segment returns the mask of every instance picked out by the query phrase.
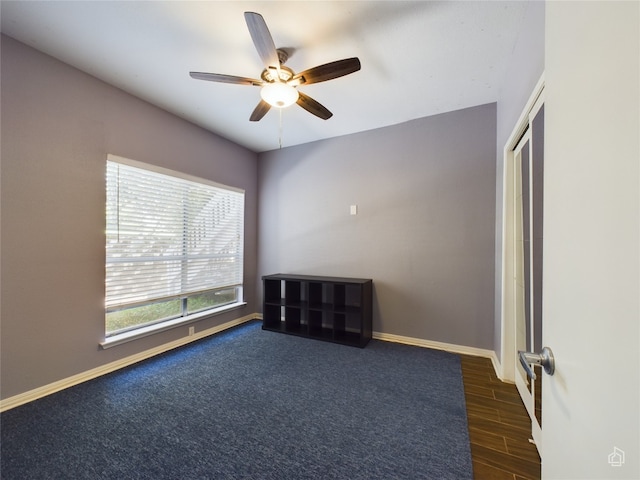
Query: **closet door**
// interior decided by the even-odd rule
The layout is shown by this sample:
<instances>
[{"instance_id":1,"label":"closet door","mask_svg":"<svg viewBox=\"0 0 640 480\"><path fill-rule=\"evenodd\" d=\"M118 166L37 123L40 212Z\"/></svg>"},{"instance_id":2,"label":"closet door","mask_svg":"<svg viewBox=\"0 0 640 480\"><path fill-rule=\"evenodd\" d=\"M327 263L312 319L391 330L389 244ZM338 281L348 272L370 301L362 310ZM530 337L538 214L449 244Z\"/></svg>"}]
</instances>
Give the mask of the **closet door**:
<instances>
[{"instance_id":1,"label":"closet door","mask_svg":"<svg viewBox=\"0 0 640 480\"><path fill-rule=\"evenodd\" d=\"M542 339L543 235L543 222L544 138L544 104L540 101L530 113L527 129L514 150L513 180L514 196L513 214L514 250L513 264L515 333L515 345L517 351L528 352L541 352L543 348ZM542 387L541 374L537 375L535 380L530 378L516 354L516 385L532 421L532 436L537 445L540 445L542 425L541 391Z\"/></svg>"}]
</instances>

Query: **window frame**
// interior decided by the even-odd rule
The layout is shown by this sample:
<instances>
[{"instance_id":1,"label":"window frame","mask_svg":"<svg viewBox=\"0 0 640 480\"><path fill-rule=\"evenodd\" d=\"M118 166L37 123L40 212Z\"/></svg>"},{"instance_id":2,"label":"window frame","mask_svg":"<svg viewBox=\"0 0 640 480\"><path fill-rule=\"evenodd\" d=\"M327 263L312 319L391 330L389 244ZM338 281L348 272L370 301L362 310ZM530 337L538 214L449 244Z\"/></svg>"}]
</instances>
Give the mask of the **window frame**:
<instances>
[{"instance_id":1,"label":"window frame","mask_svg":"<svg viewBox=\"0 0 640 480\"><path fill-rule=\"evenodd\" d=\"M185 181L241 194L240 233L239 243L241 250L238 255L241 260L239 276L239 284L220 286L202 290L182 292L165 297L151 298L138 301L133 301L123 305L107 307L106 283L107 273L105 269L105 336L100 345L105 348L138 338L203 319L215 315L246 305L243 297L244 283L244 211L245 193L244 189L228 186L199 177L114 155L108 153L105 167L111 163L123 165ZM179 312L171 316L108 332L107 327L107 314L138 307L176 300L180 301ZM216 304L211 308L206 307L189 313L188 307L189 299L204 293L212 293L235 290L235 300L226 303ZM109 261L106 250L109 241L107 229L105 224L105 268ZM185 260L189 258L187 253L183 253ZM108 224L107 212L105 212L105 220ZM109 199L105 199L106 207Z\"/></svg>"}]
</instances>

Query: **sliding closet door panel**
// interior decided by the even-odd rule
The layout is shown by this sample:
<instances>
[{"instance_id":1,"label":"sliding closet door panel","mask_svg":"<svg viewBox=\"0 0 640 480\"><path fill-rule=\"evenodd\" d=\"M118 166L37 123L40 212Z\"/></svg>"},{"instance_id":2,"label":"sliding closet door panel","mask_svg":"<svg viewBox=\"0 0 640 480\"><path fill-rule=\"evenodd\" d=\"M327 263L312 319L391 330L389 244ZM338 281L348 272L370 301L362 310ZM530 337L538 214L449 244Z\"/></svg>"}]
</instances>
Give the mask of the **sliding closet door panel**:
<instances>
[{"instance_id":1,"label":"sliding closet door panel","mask_svg":"<svg viewBox=\"0 0 640 480\"><path fill-rule=\"evenodd\" d=\"M541 351L542 347L542 285L543 279L542 275L543 255L543 214L544 200L543 196L544 166L544 104L533 119L532 126L532 201L533 252L533 293L534 303L533 308L534 336L533 351Z\"/></svg>"}]
</instances>

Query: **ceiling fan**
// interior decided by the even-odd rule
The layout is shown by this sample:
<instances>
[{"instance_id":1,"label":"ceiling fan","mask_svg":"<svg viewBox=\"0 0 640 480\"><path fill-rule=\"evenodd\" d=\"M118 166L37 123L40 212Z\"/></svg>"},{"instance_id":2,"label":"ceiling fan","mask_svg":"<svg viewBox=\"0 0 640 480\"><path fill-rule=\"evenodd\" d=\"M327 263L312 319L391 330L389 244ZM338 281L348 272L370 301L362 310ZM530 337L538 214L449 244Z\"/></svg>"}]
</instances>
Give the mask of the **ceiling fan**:
<instances>
[{"instance_id":1,"label":"ceiling fan","mask_svg":"<svg viewBox=\"0 0 640 480\"><path fill-rule=\"evenodd\" d=\"M297 73L284 65L289 55L284 49L276 49L274 42L264 19L259 13L245 11L244 15L252 40L265 67L261 74L260 79L255 79L230 75L199 72L190 72L190 76L195 79L217 82L261 87L261 100L250 116L250 121L259 121L272 107L283 108L296 103L304 109L323 120L329 119L333 114L325 107L315 100L297 89L298 86L322 82L343 76L360 70L361 64L357 57L349 58L328 63Z\"/></svg>"}]
</instances>

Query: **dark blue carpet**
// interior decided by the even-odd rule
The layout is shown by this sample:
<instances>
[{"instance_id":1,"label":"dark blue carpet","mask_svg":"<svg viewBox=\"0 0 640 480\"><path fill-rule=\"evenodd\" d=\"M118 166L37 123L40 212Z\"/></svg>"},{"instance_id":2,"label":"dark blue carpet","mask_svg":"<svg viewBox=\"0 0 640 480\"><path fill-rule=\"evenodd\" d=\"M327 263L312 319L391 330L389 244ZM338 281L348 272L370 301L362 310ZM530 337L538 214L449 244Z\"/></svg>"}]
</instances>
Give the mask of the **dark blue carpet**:
<instances>
[{"instance_id":1,"label":"dark blue carpet","mask_svg":"<svg viewBox=\"0 0 640 480\"><path fill-rule=\"evenodd\" d=\"M258 322L252 322L163 355L5 412L1 416L1 479L7 479L349 479L473 479L463 388L459 357L450 353L373 340L365 349L361 349L262 331Z\"/></svg>"}]
</instances>

